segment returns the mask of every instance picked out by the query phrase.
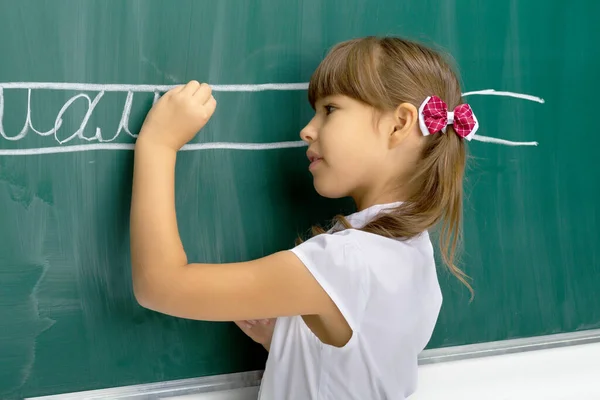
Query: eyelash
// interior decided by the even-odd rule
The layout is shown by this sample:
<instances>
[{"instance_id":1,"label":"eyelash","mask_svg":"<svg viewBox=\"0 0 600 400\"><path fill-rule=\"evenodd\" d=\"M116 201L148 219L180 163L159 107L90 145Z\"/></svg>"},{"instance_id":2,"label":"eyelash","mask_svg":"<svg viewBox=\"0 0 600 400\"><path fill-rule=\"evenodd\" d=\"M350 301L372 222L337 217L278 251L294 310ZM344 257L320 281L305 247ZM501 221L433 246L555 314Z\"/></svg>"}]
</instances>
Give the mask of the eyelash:
<instances>
[{"instance_id":1,"label":"eyelash","mask_svg":"<svg viewBox=\"0 0 600 400\"><path fill-rule=\"evenodd\" d=\"M328 104L330 105L325 105L324 107L326 115L328 115L332 113L336 108L335 106Z\"/></svg>"}]
</instances>

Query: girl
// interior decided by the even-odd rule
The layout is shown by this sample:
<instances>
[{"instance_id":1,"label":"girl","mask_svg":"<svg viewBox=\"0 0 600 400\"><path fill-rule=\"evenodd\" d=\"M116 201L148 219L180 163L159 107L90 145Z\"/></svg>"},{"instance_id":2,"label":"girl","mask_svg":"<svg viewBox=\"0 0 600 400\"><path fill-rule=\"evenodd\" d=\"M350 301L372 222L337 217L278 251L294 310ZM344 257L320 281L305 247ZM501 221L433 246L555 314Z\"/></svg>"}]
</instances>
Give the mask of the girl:
<instances>
[{"instance_id":1,"label":"girl","mask_svg":"<svg viewBox=\"0 0 600 400\"><path fill-rule=\"evenodd\" d=\"M404 399L416 390L417 358L430 339L442 302L434 261L434 253L427 230L442 222L441 246L443 258L450 270L466 285L465 276L452 262L460 227L465 144L477 128L477 121L468 105L463 104L458 79L440 55L422 45L402 39L369 37L340 43L327 55L310 80L308 98L316 113L299 135L308 145L307 157L317 193L328 198L353 197L358 211L346 217L339 217L329 232L318 231L315 236L294 248L252 261L221 265L189 263L178 233L174 197L174 176L177 151L207 123L217 106L209 86L193 81L167 92L149 112L136 143L131 220L132 273L135 296L142 306L170 315L208 321L235 321L249 335L270 351L260 390L260 399Z\"/></svg>"}]
</instances>

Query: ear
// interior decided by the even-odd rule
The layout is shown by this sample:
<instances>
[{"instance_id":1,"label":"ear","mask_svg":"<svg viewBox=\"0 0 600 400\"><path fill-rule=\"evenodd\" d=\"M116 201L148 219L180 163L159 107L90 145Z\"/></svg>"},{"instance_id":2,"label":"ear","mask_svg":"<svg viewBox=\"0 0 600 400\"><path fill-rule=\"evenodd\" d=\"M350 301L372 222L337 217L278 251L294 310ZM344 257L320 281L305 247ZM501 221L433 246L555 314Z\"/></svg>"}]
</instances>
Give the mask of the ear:
<instances>
[{"instance_id":1,"label":"ear","mask_svg":"<svg viewBox=\"0 0 600 400\"><path fill-rule=\"evenodd\" d=\"M412 133L419 129L418 116L418 109L413 104L407 103L402 103L394 110L393 117L394 125L389 137L389 144L390 148L394 148L404 141Z\"/></svg>"}]
</instances>

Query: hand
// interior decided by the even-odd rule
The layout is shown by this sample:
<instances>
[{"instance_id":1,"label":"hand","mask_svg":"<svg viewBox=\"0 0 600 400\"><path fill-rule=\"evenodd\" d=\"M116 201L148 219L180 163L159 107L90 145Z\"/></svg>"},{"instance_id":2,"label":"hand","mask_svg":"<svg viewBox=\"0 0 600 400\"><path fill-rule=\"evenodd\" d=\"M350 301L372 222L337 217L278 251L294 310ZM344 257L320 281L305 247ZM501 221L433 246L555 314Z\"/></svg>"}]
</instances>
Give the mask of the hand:
<instances>
[{"instance_id":1,"label":"hand","mask_svg":"<svg viewBox=\"0 0 600 400\"><path fill-rule=\"evenodd\" d=\"M272 319L255 320L235 321L236 325L246 334L252 339L256 342L264 346L267 351L269 351L270 346L273 333L276 321L276 317Z\"/></svg>"},{"instance_id":2,"label":"hand","mask_svg":"<svg viewBox=\"0 0 600 400\"><path fill-rule=\"evenodd\" d=\"M176 87L164 94L149 112L140 131L139 140L150 141L155 144L163 145L177 151L197 134L210 119L216 108L216 101L212 95L212 91L209 85L195 81L191 81L185 85Z\"/></svg>"}]
</instances>

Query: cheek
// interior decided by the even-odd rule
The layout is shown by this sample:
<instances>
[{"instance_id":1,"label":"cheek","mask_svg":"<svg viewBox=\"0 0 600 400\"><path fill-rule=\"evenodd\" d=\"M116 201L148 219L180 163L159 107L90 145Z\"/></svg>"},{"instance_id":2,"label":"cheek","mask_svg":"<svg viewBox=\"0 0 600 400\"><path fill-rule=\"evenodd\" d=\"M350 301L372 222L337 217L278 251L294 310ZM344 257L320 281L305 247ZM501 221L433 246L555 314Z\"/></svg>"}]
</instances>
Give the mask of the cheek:
<instances>
[{"instance_id":1,"label":"cheek","mask_svg":"<svg viewBox=\"0 0 600 400\"><path fill-rule=\"evenodd\" d=\"M325 162L323 166L314 172L314 186L317 192L322 196L330 198L338 198L347 196L358 187L366 185L373 179L377 169L378 160L381 156L375 134L365 127L361 129L351 125L346 124L342 127L336 127L335 133L324 129L319 140L320 148L325 158Z\"/></svg>"},{"instance_id":2,"label":"cheek","mask_svg":"<svg viewBox=\"0 0 600 400\"><path fill-rule=\"evenodd\" d=\"M364 181L370 179L369 168L366 167L370 164L369 158L363 153L357 150L346 147L343 148L339 147L335 153L330 153L325 163L318 170L314 171L314 186L317 192L322 196L329 198L339 198L347 196L359 186L364 185Z\"/></svg>"}]
</instances>

